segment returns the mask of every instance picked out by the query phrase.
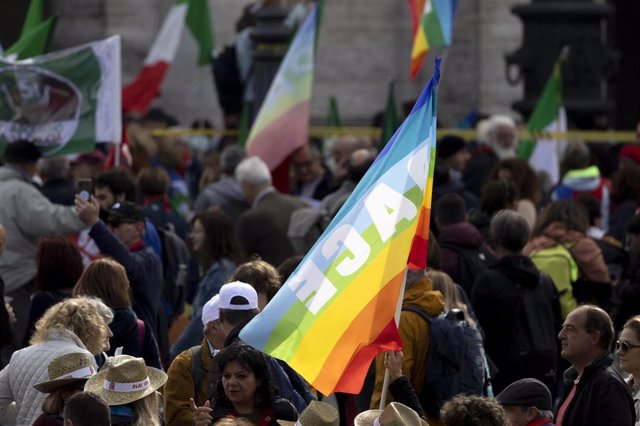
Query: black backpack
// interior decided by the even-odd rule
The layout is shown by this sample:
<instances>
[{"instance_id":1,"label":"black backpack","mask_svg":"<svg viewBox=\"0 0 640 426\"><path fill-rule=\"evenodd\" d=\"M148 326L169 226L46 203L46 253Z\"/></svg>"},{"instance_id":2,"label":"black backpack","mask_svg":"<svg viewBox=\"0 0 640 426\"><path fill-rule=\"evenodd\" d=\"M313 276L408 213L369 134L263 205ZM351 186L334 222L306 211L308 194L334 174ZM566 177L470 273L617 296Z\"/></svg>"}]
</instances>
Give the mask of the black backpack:
<instances>
[{"instance_id":1,"label":"black backpack","mask_svg":"<svg viewBox=\"0 0 640 426\"><path fill-rule=\"evenodd\" d=\"M402 310L416 313L430 324L429 343L423 388L419 396L421 404L428 416L434 418L439 418L439 411L444 403L458 394L477 395L482 395L488 378L483 341L480 332L466 321L462 311L454 309L447 313L432 317L416 307L403 307Z\"/></svg>"},{"instance_id":2,"label":"black backpack","mask_svg":"<svg viewBox=\"0 0 640 426\"><path fill-rule=\"evenodd\" d=\"M442 243L439 247L454 251L459 255L458 284L464 289L467 295L471 295L471 290L476 278L496 261L496 257L491 251L486 243L482 243L481 247L475 248L468 248L452 244Z\"/></svg>"},{"instance_id":3,"label":"black backpack","mask_svg":"<svg viewBox=\"0 0 640 426\"><path fill-rule=\"evenodd\" d=\"M553 308L545 294L544 286L549 286L553 292L553 284L547 274L541 273L539 285L532 289L516 284L521 296L516 306L512 331L513 338L509 358L525 369L529 375L544 381L554 381L557 367L557 345L556 341L557 329L554 319L556 316Z\"/></svg>"},{"instance_id":4,"label":"black backpack","mask_svg":"<svg viewBox=\"0 0 640 426\"><path fill-rule=\"evenodd\" d=\"M163 276L164 278L162 294L162 302L165 309L166 316L170 320L176 317L182 313L184 309L185 297L185 290L187 278L187 269L189 262L189 251L184 241L174 232L166 228L157 228L158 233L162 244L162 254Z\"/></svg>"}]
</instances>

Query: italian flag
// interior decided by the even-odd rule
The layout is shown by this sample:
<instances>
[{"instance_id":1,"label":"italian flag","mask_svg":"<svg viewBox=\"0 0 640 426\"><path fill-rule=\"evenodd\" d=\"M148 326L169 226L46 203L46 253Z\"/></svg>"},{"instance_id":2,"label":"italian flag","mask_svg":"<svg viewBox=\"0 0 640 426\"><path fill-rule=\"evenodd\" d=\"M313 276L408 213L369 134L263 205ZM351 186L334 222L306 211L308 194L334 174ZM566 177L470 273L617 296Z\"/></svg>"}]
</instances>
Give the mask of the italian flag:
<instances>
[{"instance_id":1,"label":"italian flag","mask_svg":"<svg viewBox=\"0 0 640 426\"><path fill-rule=\"evenodd\" d=\"M132 112L143 114L148 110L153 100L159 95L161 86L168 69L173 61L180 43L182 34L186 23L199 46L199 53L198 64L210 64L213 40L207 0L179 0L169 11L153 44L144 62L143 68L135 80L123 89L122 98L122 106L123 112Z\"/></svg>"},{"instance_id":2,"label":"italian flag","mask_svg":"<svg viewBox=\"0 0 640 426\"><path fill-rule=\"evenodd\" d=\"M563 106L561 91L561 58L554 66L551 76L545 86L542 93L526 126L530 132L566 132L567 128L566 112ZM520 158L527 159L534 170L547 173L554 185L560 181L559 160L567 142L541 138L536 141L532 140L519 141L518 154Z\"/></svg>"}]
</instances>

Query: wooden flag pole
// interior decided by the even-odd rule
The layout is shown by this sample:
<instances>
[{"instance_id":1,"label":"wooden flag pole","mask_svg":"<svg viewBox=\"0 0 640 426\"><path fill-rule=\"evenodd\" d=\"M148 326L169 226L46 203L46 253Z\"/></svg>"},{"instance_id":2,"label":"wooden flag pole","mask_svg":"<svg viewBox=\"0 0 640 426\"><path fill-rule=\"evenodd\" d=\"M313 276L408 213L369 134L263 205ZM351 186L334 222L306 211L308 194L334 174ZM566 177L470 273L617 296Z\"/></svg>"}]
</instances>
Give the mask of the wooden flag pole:
<instances>
[{"instance_id":1,"label":"wooden flag pole","mask_svg":"<svg viewBox=\"0 0 640 426\"><path fill-rule=\"evenodd\" d=\"M405 267L404 274L396 308L395 319L396 324L399 328L400 317L402 309L403 300L408 268ZM388 368L385 368L385 372L383 384L381 394L380 404L379 409L383 410L386 405L387 394L389 383L389 373Z\"/></svg>"}]
</instances>

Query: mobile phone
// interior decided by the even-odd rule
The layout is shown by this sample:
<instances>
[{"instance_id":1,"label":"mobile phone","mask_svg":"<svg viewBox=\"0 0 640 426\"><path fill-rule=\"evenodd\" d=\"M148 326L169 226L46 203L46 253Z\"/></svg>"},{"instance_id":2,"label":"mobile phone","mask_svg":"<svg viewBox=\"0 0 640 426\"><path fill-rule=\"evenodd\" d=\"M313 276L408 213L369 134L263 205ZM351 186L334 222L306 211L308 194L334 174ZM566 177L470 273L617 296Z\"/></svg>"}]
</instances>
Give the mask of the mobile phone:
<instances>
[{"instance_id":1,"label":"mobile phone","mask_svg":"<svg viewBox=\"0 0 640 426\"><path fill-rule=\"evenodd\" d=\"M79 179L78 182L78 193L85 201L89 201L90 197L91 196L93 187L91 179Z\"/></svg>"}]
</instances>

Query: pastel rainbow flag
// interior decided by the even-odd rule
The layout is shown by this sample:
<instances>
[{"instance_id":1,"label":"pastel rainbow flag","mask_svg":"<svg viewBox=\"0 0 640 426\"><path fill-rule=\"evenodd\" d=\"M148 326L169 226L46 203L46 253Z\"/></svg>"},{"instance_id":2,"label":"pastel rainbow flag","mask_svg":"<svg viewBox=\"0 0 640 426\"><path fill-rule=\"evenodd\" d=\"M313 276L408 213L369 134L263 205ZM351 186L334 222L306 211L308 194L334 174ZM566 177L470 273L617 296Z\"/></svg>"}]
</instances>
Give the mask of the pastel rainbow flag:
<instances>
[{"instance_id":1,"label":"pastel rainbow flag","mask_svg":"<svg viewBox=\"0 0 640 426\"><path fill-rule=\"evenodd\" d=\"M314 4L309 15L296 34L273 81L251 129L247 143L247 151L249 155L257 155L269 166L270 170L274 170L294 151L305 144L308 136L310 105L313 78L317 15L317 9Z\"/></svg>"},{"instance_id":2,"label":"pastel rainbow flag","mask_svg":"<svg viewBox=\"0 0 640 426\"><path fill-rule=\"evenodd\" d=\"M412 21L414 32L414 38L411 56L410 74L411 78L415 78L419 71L430 48L435 47L447 47L451 45L453 26L453 19L457 5L457 0L411 0L410 5L412 16ZM420 18L416 20L415 15L416 6L423 3L422 14Z\"/></svg>"},{"instance_id":3,"label":"pastel rainbow flag","mask_svg":"<svg viewBox=\"0 0 640 426\"><path fill-rule=\"evenodd\" d=\"M441 60L437 59L434 73L410 114L389 142L321 237L267 307L242 330L240 338L256 348L286 362L324 395L336 392L359 393L372 359L381 351L400 350L402 345L394 318L407 264L414 260L416 267L425 268L436 137L436 94Z\"/></svg>"}]
</instances>

